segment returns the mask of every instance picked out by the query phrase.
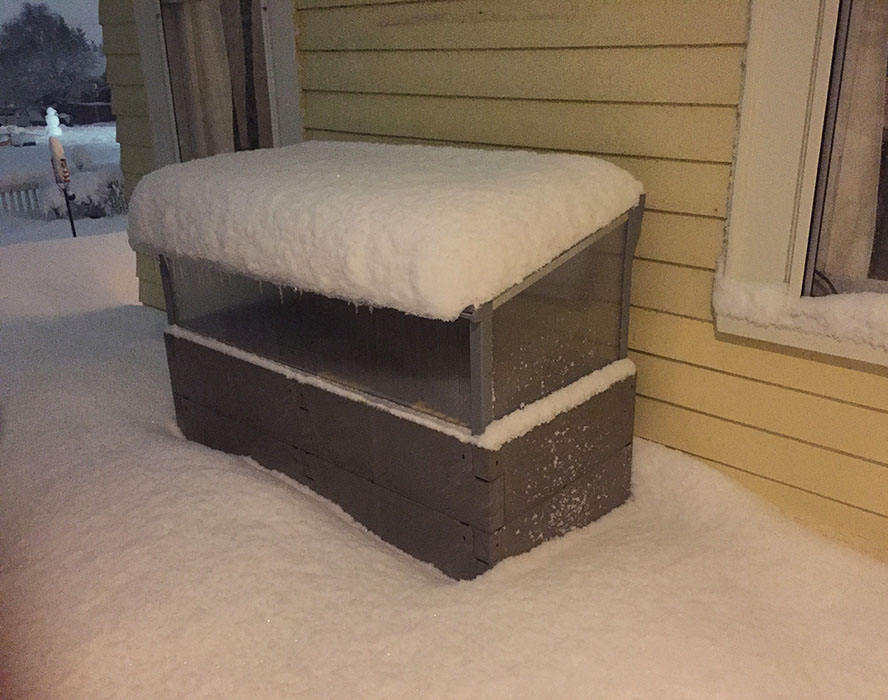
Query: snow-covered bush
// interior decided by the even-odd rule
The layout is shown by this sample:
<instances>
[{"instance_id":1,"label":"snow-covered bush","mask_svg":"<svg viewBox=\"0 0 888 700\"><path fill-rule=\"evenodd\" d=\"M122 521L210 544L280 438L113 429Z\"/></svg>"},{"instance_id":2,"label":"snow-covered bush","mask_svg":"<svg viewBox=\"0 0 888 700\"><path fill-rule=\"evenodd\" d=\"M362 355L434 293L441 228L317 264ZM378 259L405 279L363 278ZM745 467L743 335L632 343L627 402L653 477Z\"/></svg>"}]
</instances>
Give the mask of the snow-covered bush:
<instances>
[{"instance_id":1,"label":"snow-covered bush","mask_svg":"<svg viewBox=\"0 0 888 700\"><path fill-rule=\"evenodd\" d=\"M78 144L71 149L69 161L69 166L71 166L78 171L90 170L93 163L92 157L89 151L84 145Z\"/></svg>"},{"instance_id":2,"label":"snow-covered bush","mask_svg":"<svg viewBox=\"0 0 888 700\"><path fill-rule=\"evenodd\" d=\"M119 168L112 165L104 165L71 172L71 180L69 191L74 195L71 206L75 218L98 218L123 214L128 208L124 197L123 176ZM42 216L49 219L67 217L64 196L54 181L46 180L41 185L39 194Z\"/></svg>"}]
</instances>

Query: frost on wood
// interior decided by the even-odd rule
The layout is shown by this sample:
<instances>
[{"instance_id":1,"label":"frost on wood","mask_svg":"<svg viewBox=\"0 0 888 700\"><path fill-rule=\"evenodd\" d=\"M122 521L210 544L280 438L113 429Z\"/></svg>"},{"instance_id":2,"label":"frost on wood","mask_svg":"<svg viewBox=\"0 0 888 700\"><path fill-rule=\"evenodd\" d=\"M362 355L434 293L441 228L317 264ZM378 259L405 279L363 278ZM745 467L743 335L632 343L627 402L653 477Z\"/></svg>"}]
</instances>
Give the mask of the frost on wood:
<instances>
[{"instance_id":1,"label":"frost on wood","mask_svg":"<svg viewBox=\"0 0 888 700\"><path fill-rule=\"evenodd\" d=\"M747 282L726 277L720 268L715 280L713 295L713 307L717 316L740 320L764 328L770 327L843 341L849 341L883 350L888 350L888 295L875 293L840 294L822 297L801 297L791 294L786 285Z\"/></svg>"},{"instance_id":2,"label":"frost on wood","mask_svg":"<svg viewBox=\"0 0 888 700\"><path fill-rule=\"evenodd\" d=\"M613 362L540 399L491 422L481 435L474 435L467 429L450 422L349 388L319 376L301 371L280 363L193 332L178 326L169 326L166 331L172 335L277 373L301 383L317 387L341 397L369 405L407 420L456 438L462 442L495 451L507 443L554 419L559 415L576 407L621 381L635 375L635 365L629 358Z\"/></svg>"},{"instance_id":3,"label":"frost on wood","mask_svg":"<svg viewBox=\"0 0 888 700\"><path fill-rule=\"evenodd\" d=\"M163 168L142 178L131 201L129 234L132 244L172 255L209 261L234 272L324 295L443 320L455 319L464 308L488 301L637 204L643 186L621 168L589 156L370 143L308 142L291 147L220 155Z\"/></svg>"}]
</instances>

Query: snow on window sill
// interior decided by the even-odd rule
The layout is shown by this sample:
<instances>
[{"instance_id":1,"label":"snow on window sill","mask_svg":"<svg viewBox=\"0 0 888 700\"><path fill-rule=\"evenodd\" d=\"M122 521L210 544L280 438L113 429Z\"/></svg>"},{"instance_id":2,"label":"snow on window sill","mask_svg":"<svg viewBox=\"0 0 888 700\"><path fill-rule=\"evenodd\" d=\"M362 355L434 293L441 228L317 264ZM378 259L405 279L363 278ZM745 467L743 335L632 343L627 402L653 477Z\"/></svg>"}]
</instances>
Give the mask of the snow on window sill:
<instances>
[{"instance_id":1,"label":"snow on window sill","mask_svg":"<svg viewBox=\"0 0 888 700\"><path fill-rule=\"evenodd\" d=\"M754 283L726 277L720 269L716 276L713 292L713 305L716 321L716 328L720 332L857 360L880 365L888 366L888 295L875 293L840 294L826 297L800 297L783 284Z\"/></svg>"}]
</instances>

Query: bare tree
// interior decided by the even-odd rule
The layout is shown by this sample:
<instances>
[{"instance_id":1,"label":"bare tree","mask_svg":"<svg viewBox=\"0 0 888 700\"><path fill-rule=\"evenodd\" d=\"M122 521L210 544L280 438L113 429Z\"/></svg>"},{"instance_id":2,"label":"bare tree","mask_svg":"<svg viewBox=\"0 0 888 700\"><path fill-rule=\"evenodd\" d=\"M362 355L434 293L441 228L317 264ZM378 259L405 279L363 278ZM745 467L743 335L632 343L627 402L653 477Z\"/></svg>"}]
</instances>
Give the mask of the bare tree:
<instances>
[{"instance_id":1,"label":"bare tree","mask_svg":"<svg viewBox=\"0 0 888 700\"><path fill-rule=\"evenodd\" d=\"M43 107L77 97L88 86L101 78L104 68L104 61L99 47L88 41L81 29L70 27L60 15L51 11L45 4L26 3L18 16L0 26L0 105L13 105L23 107Z\"/></svg>"}]
</instances>

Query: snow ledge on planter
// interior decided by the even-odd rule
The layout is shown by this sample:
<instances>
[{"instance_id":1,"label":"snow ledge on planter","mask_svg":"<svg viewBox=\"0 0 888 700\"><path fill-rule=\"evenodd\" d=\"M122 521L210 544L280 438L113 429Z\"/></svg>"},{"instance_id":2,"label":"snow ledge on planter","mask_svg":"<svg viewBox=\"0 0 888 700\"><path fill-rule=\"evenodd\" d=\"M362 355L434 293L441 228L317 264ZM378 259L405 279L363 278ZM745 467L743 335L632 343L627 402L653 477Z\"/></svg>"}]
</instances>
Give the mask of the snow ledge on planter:
<instances>
[{"instance_id":1,"label":"snow ledge on planter","mask_svg":"<svg viewBox=\"0 0 888 700\"><path fill-rule=\"evenodd\" d=\"M756 283L726 277L721 264L715 276L712 299L716 328L719 332L856 360L888 367L888 295L876 293L841 294L824 297L800 297L783 284Z\"/></svg>"}]
</instances>

